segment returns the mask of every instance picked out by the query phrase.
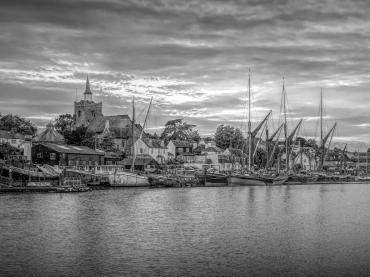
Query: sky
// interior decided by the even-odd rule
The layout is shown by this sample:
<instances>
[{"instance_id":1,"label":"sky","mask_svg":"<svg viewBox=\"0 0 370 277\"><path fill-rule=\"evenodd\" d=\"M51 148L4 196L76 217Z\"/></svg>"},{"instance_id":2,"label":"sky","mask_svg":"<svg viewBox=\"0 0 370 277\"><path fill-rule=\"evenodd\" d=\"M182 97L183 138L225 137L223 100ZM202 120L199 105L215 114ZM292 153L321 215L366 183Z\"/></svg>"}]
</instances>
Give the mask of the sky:
<instances>
[{"instance_id":1,"label":"sky","mask_svg":"<svg viewBox=\"0 0 370 277\"><path fill-rule=\"evenodd\" d=\"M248 81L248 70L251 70L251 118L253 127L272 109L273 115L268 127L272 130L278 126L283 76L288 97L288 120L290 131L301 117L305 120L299 134L309 137L318 137L318 116L321 87L323 91L324 113L324 131L328 131L335 122L339 122L334 141L363 144L370 142L369 90L370 84L370 3L364 0L353 1L243 0L94 0L39 0L35 1L1 0L0 8L0 114L14 113L26 117L42 128L61 113L73 113L73 102L82 98L87 73L89 75L94 101L103 102L103 114L131 114L131 100L134 95L139 122L143 121L149 100L153 96L153 103L147 126L149 131L160 133L161 128L168 119L181 118L191 124L195 124L201 135L213 135L219 124L228 124L246 130Z\"/></svg>"}]
</instances>

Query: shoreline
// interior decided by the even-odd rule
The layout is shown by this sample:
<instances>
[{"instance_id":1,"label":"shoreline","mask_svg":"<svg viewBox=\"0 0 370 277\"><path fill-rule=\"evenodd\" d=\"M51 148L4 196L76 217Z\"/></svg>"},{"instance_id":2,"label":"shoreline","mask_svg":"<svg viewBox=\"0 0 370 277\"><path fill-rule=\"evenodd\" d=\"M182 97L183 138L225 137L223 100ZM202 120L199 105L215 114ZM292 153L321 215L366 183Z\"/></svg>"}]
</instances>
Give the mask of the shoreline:
<instances>
[{"instance_id":1,"label":"shoreline","mask_svg":"<svg viewBox=\"0 0 370 277\"><path fill-rule=\"evenodd\" d=\"M173 188L182 188L176 186L172 187L160 186L135 187L131 186L117 186L113 187L109 186L98 186L79 188L78 189L69 187L51 186L42 186L38 187L0 187L0 194L13 193L78 193L92 191L96 190L100 190L131 189L139 188L143 189L164 188L162 189ZM363 184L369 184L370 186L370 181L354 181L350 182L318 182L296 183L271 185L267 185L264 187L281 186L290 186L313 185L326 185ZM260 185L238 186L231 186L227 185L219 186L203 186L198 185L194 186L185 186L189 188L202 187L208 187L212 188L213 187L261 187Z\"/></svg>"}]
</instances>

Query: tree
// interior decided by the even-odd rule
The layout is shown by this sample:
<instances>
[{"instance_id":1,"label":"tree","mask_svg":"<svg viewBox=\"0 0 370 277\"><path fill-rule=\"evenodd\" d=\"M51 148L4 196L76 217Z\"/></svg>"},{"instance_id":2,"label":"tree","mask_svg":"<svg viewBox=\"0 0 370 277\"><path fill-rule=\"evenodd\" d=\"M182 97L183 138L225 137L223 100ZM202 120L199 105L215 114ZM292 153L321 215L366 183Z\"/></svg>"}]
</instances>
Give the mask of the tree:
<instances>
[{"instance_id":1,"label":"tree","mask_svg":"<svg viewBox=\"0 0 370 277\"><path fill-rule=\"evenodd\" d=\"M68 136L72 131L72 128L74 123L75 117L70 114L61 114L63 115L59 115L59 117L55 120L55 124L54 125L56 130L64 136Z\"/></svg>"},{"instance_id":2,"label":"tree","mask_svg":"<svg viewBox=\"0 0 370 277\"><path fill-rule=\"evenodd\" d=\"M188 124L181 119L174 119L176 120L172 120L168 121L165 125L165 128L161 135L161 139L163 139L166 143L171 140L185 140L189 141L190 140L199 141L200 137L197 131L195 131L191 130L196 126L194 125Z\"/></svg>"},{"instance_id":3,"label":"tree","mask_svg":"<svg viewBox=\"0 0 370 277\"><path fill-rule=\"evenodd\" d=\"M95 148L95 146L94 133L87 130L87 127L83 126L81 126L68 133L66 133L65 139L67 144L85 146L87 146L91 148Z\"/></svg>"},{"instance_id":4,"label":"tree","mask_svg":"<svg viewBox=\"0 0 370 277\"><path fill-rule=\"evenodd\" d=\"M0 116L0 129L2 130L11 131L23 134L24 135L35 135L37 130L37 128L29 121L17 115L9 114L8 114L4 116Z\"/></svg>"},{"instance_id":5,"label":"tree","mask_svg":"<svg viewBox=\"0 0 370 277\"><path fill-rule=\"evenodd\" d=\"M244 139L242 134L240 130L229 125L219 125L217 128L215 135L216 146L222 149L226 149L230 147L238 149L242 149L244 144Z\"/></svg>"}]
</instances>

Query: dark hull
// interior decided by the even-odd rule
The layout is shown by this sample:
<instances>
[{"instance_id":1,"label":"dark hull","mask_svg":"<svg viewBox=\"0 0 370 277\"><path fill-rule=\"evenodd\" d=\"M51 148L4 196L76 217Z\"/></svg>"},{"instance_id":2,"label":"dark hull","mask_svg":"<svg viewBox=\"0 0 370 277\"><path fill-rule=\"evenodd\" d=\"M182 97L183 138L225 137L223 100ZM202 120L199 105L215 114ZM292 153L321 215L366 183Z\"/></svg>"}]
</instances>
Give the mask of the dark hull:
<instances>
[{"instance_id":1,"label":"dark hull","mask_svg":"<svg viewBox=\"0 0 370 277\"><path fill-rule=\"evenodd\" d=\"M265 186L268 181L264 178L253 176L246 176L240 175L242 176L230 176L229 179L229 186Z\"/></svg>"},{"instance_id":2,"label":"dark hull","mask_svg":"<svg viewBox=\"0 0 370 277\"><path fill-rule=\"evenodd\" d=\"M198 177L199 183L204 185L205 186L227 186L228 184L228 178L226 175L216 174L207 174L205 175L198 175Z\"/></svg>"}]
</instances>

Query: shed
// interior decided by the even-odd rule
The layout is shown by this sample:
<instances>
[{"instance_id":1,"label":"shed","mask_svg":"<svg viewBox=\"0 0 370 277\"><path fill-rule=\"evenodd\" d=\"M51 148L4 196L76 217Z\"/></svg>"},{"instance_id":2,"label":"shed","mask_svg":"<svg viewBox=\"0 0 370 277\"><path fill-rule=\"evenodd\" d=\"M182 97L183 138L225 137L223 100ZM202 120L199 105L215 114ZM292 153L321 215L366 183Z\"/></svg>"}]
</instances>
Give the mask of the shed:
<instances>
[{"instance_id":1,"label":"shed","mask_svg":"<svg viewBox=\"0 0 370 277\"><path fill-rule=\"evenodd\" d=\"M100 150L95 150L85 146L80 146L64 145L52 143L37 143L32 148L32 159L33 163L39 164L60 165L66 166L81 165L95 165L102 164L103 162L105 152Z\"/></svg>"}]
</instances>

